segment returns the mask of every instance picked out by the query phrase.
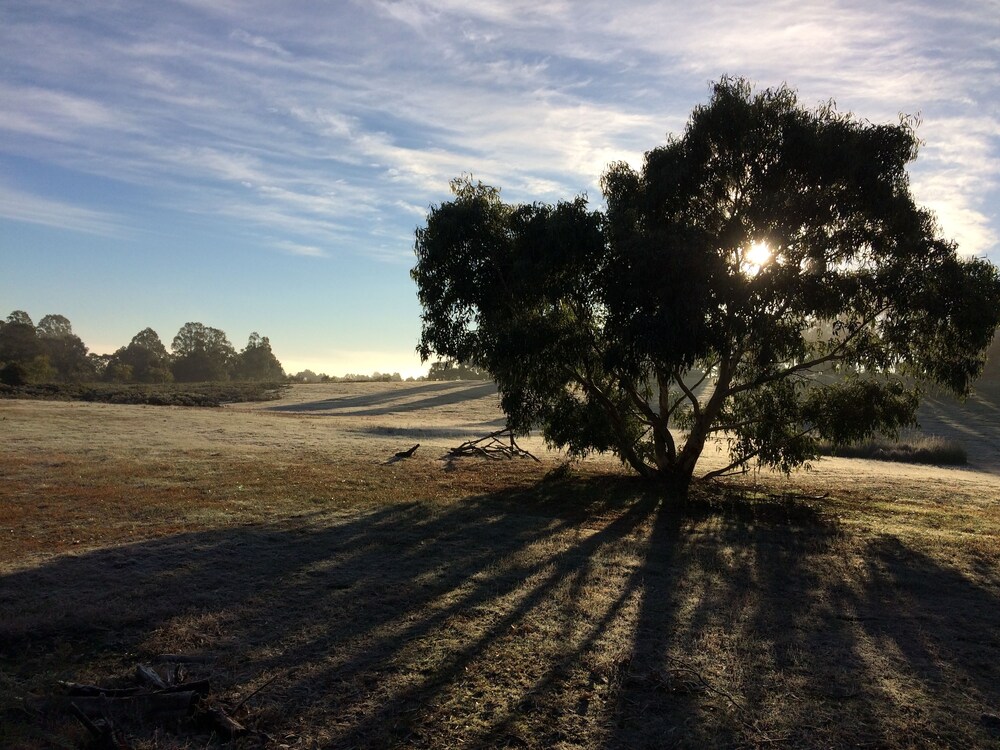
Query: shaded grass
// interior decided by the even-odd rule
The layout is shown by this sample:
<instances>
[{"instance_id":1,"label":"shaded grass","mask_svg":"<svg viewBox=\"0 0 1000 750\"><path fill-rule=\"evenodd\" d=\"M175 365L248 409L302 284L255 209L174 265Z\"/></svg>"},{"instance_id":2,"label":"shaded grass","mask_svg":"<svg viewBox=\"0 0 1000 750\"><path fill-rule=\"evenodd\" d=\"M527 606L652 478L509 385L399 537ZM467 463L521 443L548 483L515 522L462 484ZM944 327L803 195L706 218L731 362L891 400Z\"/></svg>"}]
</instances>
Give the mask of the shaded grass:
<instances>
[{"instance_id":1,"label":"shaded grass","mask_svg":"<svg viewBox=\"0 0 1000 750\"><path fill-rule=\"evenodd\" d=\"M274 383L233 381L229 382L146 384L83 383L55 383L15 386L0 384L0 398L97 402L116 404L219 407L222 403L231 403L276 400L289 385L284 383Z\"/></svg>"},{"instance_id":2,"label":"shaded grass","mask_svg":"<svg viewBox=\"0 0 1000 750\"><path fill-rule=\"evenodd\" d=\"M682 747L986 747L1000 739L980 718L1000 707L1000 510L992 503L910 487L825 488L832 496L810 501L823 477L701 487L687 503L667 502L645 482L587 465L558 473L530 462L454 462L449 471L429 457L386 466L358 458L271 454L252 458L193 451L145 462L109 455L100 460L67 454L0 455L0 530L11 542L0 547L0 747L72 746L82 738L71 721L26 711L24 695L52 692L57 679L100 682L129 675L136 661L152 661L160 653L199 651L216 655L206 669L222 698L234 703L267 680L274 680L238 717L290 747L452 747L605 748ZM137 733L141 747L205 747L209 739L145 731Z\"/></svg>"}]
</instances>

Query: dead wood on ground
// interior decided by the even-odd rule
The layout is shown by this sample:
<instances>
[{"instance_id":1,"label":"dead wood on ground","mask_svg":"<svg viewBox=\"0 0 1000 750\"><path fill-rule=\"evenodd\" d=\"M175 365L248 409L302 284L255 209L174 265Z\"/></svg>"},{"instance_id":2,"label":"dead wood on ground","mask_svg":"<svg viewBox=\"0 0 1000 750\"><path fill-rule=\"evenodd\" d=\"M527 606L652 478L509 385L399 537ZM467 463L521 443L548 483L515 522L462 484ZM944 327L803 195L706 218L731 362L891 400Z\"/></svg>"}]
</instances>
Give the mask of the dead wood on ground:
<instances>
[{"instance_id":1,"label":"dead wood on ground","mask_svg":"<svg viewBox=\"0 0 1000 750\"><path fill-rule=\"evenodd\" d=\"M517 444L513 431L509 429L503 429L476 440L468 441L455 448L449 450L448 457L478 456L493 460L502 460L514 458L530 458L537 462L541 462L538 458Z\"/></svg>"}]
</instances>

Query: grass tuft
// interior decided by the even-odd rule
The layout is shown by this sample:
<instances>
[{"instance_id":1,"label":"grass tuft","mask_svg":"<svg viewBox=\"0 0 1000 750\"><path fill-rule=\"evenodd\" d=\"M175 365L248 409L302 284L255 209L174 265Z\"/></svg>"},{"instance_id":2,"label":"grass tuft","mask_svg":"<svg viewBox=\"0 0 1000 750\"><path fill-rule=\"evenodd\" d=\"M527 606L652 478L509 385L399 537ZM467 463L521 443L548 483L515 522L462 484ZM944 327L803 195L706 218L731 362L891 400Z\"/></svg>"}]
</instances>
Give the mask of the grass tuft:
<instances>
[{"instance_id":1,"label":"grass tuft","mask_svg":"<svg viewBox=\"0 0 1000 750\"><path fill-rule=\"evenodd\" d=\"M966 465L968 460L965 448L957 442L936 436L922 436L911 440L900 442L876 440L845 446L824 445L821 449L821 454L847 458L858 458L931 465Z\"/></svg>"}]
</instances>

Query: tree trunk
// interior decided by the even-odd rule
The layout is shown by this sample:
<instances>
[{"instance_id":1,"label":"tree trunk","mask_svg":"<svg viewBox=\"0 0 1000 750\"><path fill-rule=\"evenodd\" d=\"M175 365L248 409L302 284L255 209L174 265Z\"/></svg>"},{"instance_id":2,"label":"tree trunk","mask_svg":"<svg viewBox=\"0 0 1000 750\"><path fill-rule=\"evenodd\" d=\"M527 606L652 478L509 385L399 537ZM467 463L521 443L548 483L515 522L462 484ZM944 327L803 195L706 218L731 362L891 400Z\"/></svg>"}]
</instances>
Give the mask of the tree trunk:
<instances>
[{"instance_id":1,"label":"tree trunk","mask_svg":"<svg viewBox=\"0 0 1000 750\"><path fill-rule=\"evenodd\" d=\"M669 499L676 501L686 500L693 478L694 463L683 463L676 460L673 465L656 473L655 477L664 488Z\"/></svg>"}]
</instances>

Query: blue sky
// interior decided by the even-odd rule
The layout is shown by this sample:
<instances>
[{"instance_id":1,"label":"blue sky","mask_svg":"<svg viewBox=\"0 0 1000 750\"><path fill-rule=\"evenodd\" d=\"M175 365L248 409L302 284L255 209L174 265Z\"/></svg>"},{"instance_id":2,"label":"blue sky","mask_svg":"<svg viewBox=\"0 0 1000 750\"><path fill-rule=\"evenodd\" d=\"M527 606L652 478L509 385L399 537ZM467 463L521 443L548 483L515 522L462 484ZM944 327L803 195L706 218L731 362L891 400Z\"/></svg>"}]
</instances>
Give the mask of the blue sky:
<instances>
[{"instance_id":1,"label":"blue sky","mask_svg":"<svg viewBox=\"0 0 1000 750\"><path fill-rule=\"evenodd\" d=\"M416 354L420 312L410 275L414 229L424 221L428 206L448 199L448 181L464 172L501 187L507 200L553 201L585 192L599 203L598 178L608 163L623 159L639 167L644 152L682 130L691 108L707 100L710 83L725 74L747 76L762 87L789 83L808 107L834 98L839 108L875 122L896 121L900 113L920 113L923 148L911 171L913 190L965 252L1000 260L1000 1L653 2L406 0L182 0L134 1L4 0L0 16L0 316L23 308L37 321L48 312L66 315L92 352L111 352L149 325L168 345L183 323L194 320L224 330L239 350L252 330L267 336L287 371L420 373Z\"/></svg>"}]
</instances>

